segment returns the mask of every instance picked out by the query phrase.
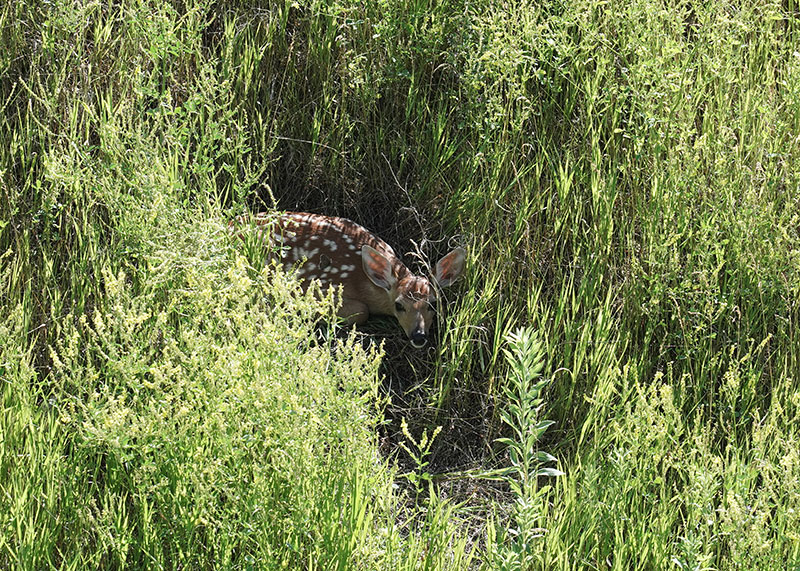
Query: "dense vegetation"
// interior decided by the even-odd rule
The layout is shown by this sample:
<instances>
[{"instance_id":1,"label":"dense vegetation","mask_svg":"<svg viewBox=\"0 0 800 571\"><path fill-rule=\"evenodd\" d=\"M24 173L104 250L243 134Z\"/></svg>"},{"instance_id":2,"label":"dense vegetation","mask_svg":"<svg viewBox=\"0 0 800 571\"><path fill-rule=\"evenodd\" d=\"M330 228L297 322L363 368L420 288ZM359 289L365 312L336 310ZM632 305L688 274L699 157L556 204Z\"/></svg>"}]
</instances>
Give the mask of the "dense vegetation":
<instances>
[{"instance_id":1,"label":"dense vegetation","mask_svg":"<svg viewBox=\"0 0 800 571\"><path fill-rule=\"evenodd\" d=\"M0 7L0 568L379 569L782 569L800 566L800 10L794 0L605 2L597 0L378 1L30 0ZM229 238L226 222L239 213L275 208L346 215L382 235L420 271L458 242L469 250L467 275L449 291L434 349L413 352L391 322L326 338L317 316L333 314L335 298L305 293L260 252Z\"/></svg>"}]
</instances>

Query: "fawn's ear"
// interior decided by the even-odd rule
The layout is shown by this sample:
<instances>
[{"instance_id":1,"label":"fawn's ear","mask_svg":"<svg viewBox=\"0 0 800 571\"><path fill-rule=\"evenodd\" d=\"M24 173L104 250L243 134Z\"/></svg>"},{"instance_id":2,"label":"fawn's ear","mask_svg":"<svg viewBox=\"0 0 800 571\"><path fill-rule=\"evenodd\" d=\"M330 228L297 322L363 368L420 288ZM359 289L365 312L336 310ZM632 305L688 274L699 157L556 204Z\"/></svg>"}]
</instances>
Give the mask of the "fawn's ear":
<instances>
[{"instance_id":1,"label":"fawn's ear","mask_svg":"<svg viewBox=\"0 0 800 571\"><path fill-rule=\"evenodd\" d=\"M388 291L395 285L397 281L393 273L391 262L382 254L373 248L367 245L362 245L362 263L364 271L372 283Z\"/></svg>"},{"instance_id":2,"label":"fawn's ear","mask_svg":"<svg viewBox=\"0 0 800 571\"><path fill-rule=\"evenodd\" d=\"M436 263L434 278L440 287L446 287L452 284L461 274L463 270L466 256L466 251L462 248L456 248L449 253Z\"/></svg>"}]
</instances>

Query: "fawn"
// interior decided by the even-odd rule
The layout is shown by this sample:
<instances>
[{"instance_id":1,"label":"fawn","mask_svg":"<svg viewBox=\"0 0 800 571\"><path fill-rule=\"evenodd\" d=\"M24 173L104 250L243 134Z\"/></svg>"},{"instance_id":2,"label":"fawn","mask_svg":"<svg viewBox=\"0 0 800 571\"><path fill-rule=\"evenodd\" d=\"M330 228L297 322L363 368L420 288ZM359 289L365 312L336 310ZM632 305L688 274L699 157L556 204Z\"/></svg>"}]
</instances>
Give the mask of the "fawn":
<instances>
[{"instance_id":1,"label":"fawn","mask_svg":"<svg viewBox=\"0 0 800 571\"><path fill-rule=\"evenodd\" d=\"M415 275L403 264L389 245L363 227L345 218L306 213L289 212L284 214L262 213L255 215L254 220L260 236L270 245L279 248L284 265L288 267L299 264L298 275L306 282L317 279L325 286L342 286L342 305L337 314L349 324L362 324L372 315L394 315L414 347L421 348L426 345L437 297L436 287L446 287L455 281L463 271L466 253L463 248L456 248L437 262L432 278L436 285L424 277ZM238 222L245 222L247 218L239 217Z\"/></svg>"}]
</instances>

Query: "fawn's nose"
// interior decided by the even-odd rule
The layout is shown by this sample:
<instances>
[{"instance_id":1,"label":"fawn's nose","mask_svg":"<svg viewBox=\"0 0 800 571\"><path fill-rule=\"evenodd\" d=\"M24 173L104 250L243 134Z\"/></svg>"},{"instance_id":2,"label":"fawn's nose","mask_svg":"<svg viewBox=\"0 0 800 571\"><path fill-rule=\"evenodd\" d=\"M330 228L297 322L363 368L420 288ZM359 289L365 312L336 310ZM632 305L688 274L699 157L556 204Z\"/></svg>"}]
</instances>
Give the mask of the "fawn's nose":
<instances>
[{"instance_id":1,"label":"fawn's nose","mask_svg":"<svg viewBox=\"0 0 800 571\"><path fill-rule=\"evenodd\" d=\"M416 330L410 335L411 344L416 348L421 348L425 346L427 342L427 338L424 332L420 330Z\"/></svg>"}]
</instances>

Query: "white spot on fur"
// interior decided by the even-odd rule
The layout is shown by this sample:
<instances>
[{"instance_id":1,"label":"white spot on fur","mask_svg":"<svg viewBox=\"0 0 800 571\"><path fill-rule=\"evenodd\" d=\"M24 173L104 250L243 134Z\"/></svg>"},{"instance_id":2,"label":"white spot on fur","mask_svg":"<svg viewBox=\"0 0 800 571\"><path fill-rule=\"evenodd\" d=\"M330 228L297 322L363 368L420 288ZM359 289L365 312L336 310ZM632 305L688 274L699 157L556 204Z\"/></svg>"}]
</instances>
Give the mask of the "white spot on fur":
<instances>
[{"instance_id":1,"label":"white spot on fur","mask_svg":"<svg viewBox=\"0 0 800 571\"><path fill-rule=\"evenodd\" d=\"M342 272L341 272L339 276L341 279L345 279L349 277L349 272L344 271Z\"/></svg>"},{"instance_id":2,"label":"white spot on fur","mask_svg":"<svg viewBox=\"0 0 800 571\"><path fill-rule=\"evenodd\" d=\"M294 248L293 251L295 260L299 260L304 258L307 259L311 259L319 253L319 247L312 250L309 250L305 248Z\"/></svg>"}]
</instances>

